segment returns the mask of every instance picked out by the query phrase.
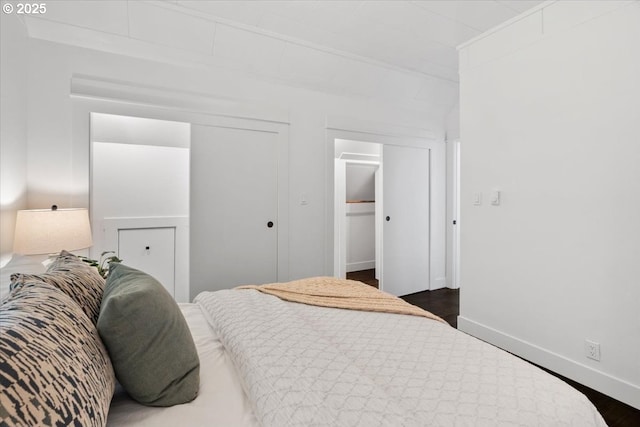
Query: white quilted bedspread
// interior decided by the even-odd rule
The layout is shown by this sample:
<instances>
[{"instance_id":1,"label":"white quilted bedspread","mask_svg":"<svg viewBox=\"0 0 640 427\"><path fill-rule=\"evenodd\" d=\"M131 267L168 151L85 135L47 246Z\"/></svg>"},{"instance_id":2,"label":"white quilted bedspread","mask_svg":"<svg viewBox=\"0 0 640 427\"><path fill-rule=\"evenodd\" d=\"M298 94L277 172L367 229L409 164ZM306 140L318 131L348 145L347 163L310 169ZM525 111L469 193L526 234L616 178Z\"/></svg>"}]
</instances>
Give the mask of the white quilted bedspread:
<instances>
[{"instance_id":1,"label":"white quilted bedspread","mask_svg":"<svg viewBox=\"0 0 640 427\"><path fill-rule=\"evenodd\" d=\"M601 416L586 398L567 384L522 360L439 322L415 316L327 308L287 302L254 290L226 290L198 295L195 301L203 307L211 325L219 334L237 369L259 422L264 426L448 426L606 426Z\"/></svg>"}]
</instances>

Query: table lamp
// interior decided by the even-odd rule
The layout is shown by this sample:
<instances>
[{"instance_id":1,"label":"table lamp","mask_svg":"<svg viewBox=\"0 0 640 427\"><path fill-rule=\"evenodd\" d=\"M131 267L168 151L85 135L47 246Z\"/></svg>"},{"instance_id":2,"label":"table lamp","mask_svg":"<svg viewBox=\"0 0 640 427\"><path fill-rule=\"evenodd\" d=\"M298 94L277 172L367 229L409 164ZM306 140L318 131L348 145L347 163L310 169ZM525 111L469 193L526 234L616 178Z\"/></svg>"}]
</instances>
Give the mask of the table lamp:
<instances>
[{"instance_id":1,"label":"table lamp","mask_svg":"<svg viewBox=\"0 0 640 427\"><path fill-rule=\"evenodd\" d=\"M25 255L34 255L55 254L63 250L71 251L88 248L92 245L91 229L87 209L76 208L64 209L59 209L54 204L51 209L19 210L17 215L13 249L14 253Z\"/></svg>"}]
</instances>

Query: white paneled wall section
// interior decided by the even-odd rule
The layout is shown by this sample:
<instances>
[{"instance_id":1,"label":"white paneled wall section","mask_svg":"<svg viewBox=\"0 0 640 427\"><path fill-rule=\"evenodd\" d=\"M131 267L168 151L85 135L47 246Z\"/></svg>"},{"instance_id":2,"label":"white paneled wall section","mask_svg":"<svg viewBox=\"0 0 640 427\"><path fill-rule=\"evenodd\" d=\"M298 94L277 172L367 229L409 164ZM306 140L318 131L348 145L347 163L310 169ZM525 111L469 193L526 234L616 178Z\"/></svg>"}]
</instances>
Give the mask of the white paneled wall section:
<instances>
[{"instance_id":1,"label":"white paneled wall section","mask_svg":"<svg viewBox=\"0 0 640 427\"><path fill-rule=\"evenodd\" d=\"M91 250L92 258L99 259L102 251L115 251L125 264L143 270L158 279L177 300L184 302L189 301L189 232L188 223L189 213L190 127L189 123L98 113L93 112L91 116L91 198L90 209L94 244Z\"/></svg>"},{"instance_id":2,"label":"white paneled wall section","mask_svg":"<svg viewBox=\"0 0 640 427\"><path fill-rule=\"evenodd\" d=\"M640 168L640 122L637 115L640 110L640 2L614 1L561 2L545 2L541 7L480 38L461 47L461 215L461 296L458 328L640 409L640 300L638 246L640 239ZM585 339L600 343L601 359L597 361L585 357ZM491 205L489 196L495 188L501 190L501 205Z\"/></svg>"}]
</instances>

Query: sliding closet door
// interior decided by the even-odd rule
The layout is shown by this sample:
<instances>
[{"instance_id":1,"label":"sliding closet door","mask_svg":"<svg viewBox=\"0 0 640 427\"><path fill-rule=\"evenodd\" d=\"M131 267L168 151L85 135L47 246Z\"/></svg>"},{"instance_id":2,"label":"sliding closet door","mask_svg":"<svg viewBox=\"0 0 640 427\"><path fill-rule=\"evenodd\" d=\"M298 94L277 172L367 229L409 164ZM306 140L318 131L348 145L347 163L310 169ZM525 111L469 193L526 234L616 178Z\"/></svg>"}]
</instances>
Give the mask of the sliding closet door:
<instances>
[{"instance_id":1,"label":"sliding closet door","mask_svg":"<svg viewBox=\"0 0 640 427\"><path fill-rule=\"evenodd\" d=\"M191 159L191 221L190 225L191 245L191 293L192 297L205 290L218 290L245 284L256 284L276 282L278 277L278 142L276 133L241 129L195 125L192 128Z\"/></svg>"},{"instance_id":2,"label":"sliding closet door","mask_svg":"<svg viewBox=\"0 0 640 427\"><path fill-rule=\"evenodd\" d=\"M383 290L394 295L404 295L429 289L430 282L429 257L430 190L429 149L383 145L383 255L382 286Z\"/></svg>"}]
</instances>

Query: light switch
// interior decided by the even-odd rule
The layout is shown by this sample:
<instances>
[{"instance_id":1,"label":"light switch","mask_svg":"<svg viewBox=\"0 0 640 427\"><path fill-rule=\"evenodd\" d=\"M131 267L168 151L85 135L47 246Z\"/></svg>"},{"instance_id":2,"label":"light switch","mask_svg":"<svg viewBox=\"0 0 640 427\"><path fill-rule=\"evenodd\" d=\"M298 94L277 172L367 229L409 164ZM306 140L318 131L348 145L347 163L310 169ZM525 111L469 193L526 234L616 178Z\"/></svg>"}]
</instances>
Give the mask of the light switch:
<instances>
[{"instance_id":1,"label":"light switch","mask_svg":"<svg viewBox=\"0 0 640 427\"><path fill-rule=\"evenodd\" d=\"M473 196L473 205L474 205L478 206L482 204L482 193L474 193Z\"/></svg>"},{"instance_id":2,"label":"light switch","mask_svg":"<svg viewBox=\"0 0 640 427\"><path fill-rule=\"evenodd\" d=\"M495 206L501 205L500 204L500 191L498 190L493 190L491 194L491 204Z\"/></svg>"},{"instance_id":3,"label":"light switch","mask_svg":"<svg viewBox=\"0 0 640 427\"><path fill-rule=\"evenodd\" d=\"M309 201L308 203L307 193L306 192L302 192L300 198L300 205L308 205Z\"/></svg>"}]
</instances>

